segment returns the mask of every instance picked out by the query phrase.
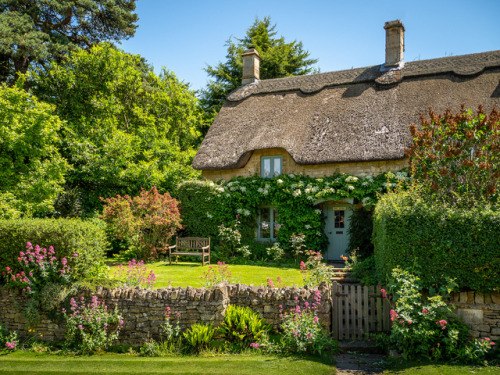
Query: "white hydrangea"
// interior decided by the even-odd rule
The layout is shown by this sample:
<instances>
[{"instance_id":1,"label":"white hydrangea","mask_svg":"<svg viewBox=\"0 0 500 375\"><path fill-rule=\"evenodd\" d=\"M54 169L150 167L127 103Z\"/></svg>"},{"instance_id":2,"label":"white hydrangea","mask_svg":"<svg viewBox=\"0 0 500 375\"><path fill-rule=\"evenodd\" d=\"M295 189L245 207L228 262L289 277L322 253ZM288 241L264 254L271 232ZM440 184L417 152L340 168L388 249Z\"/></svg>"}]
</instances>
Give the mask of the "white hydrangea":
<instances>
[{"instance_id":1,"label":"white hydrangea","mask_svg":"<svg viewBox=\"0 0 500 375\"><path fill-rule=\"evenodd\" d=\"M303 227L306 229L311 229L311 225L307 224Z\"/></svg>"},{"instance_id":2,"label":"white hydrangea","mask_svg":"<svg viewBox=\"0 0 500 375\"><path fill-rule=\"evenodd\" d=\"M241 186L240 189L243 193L244 192L246 191L246 187L245 186Z\"/></svg>"},{"instance_id":3,"label":"white hydrangea","mask_svg":"<svg viewBox=\"0 0 500 375\"><path fill-rule=\"evenodd\" d=\"M315 186L316 187L312 187L311 190L311 192L316 193L319 189L319 188Z\"/></svg>"},{"instance_id":4,"label":"white hydrangea","mask_svg":"<svg viewBox=\"0 0 500 375\"><path fill-rule=\"evenodd\" d=\"M348 182L357 182L358 180L358 178L354 176L348 176L345 181Z\"/></svg>"},{"instance_id":5,"label":"white hydrangea","mask_svg":"<svg viewBox=\"0 0 500 375\"><path fill-rule=\"evenodd\" d=\"M311 192L311 189L309 188L307 188L303 191L307 194Z\"/></svg>"},{"instance_id":6,"label":"white hydrangea","mask_svg":"<svg viewBox=\"0 0 500 375\"><path fill-rule=\"evenodd\" d=\"M350 185L348 185L348 189L350 190L354 190L356 188L354 186Z\"/></svg>"},{"instance_id":7,"label":"white hydrangea","mask_svg":"<svg viewBox=\"0 0 500 375\"><path fill-rule=\"evenodd\" d=\"M301 195L302 193L300 189L296 190L293 192L293 196L297 197Z\"/></svg>"},{"instance_id":8,"label":"white hydrangea","mask_svg":"<svg viewBox=\"0 0 500 375\"><path fill-rule=\"evenodd\" d=\"M260 187L256 190L260 193L263 193L264 189Z\"/></svg>"},{"instance_id":9,"label":"white hydrangea","mask_svg":"<svg viewBox=\"0 0 500 375\"><path fill-rule=\"evenodd\" d=\"M315 213L319 215L320 214L323 212L319 209L315 209Z\"/></svg>"},{"instance_id":10,"label":"white hydrangea","mask_svg":"<svg viewBox=\"0 0 500 375\"><path fill-rule=\"evenodd\" d=\"M239 214L242 214L242 209L238 209L235 211Z\"/></svg>"},{"instance_id":11,"label":"white hydrangea","mask_svg":"<svg viewBox=\"0 0 500 375\"><path fill-rule=\"evenodd\" d=\"M314 198L313 196L307 196L307 199L312 201Z\"/></svg>"},{"instance_id":12,"label":"white hydrangea","mask_svg":"<svg viewBox=\"0 0 500 375\"><path fill-rule=\"evenodd\" d=\"M269 191L268 190L264 190L263 192L264 193L262 194L267 196L269 193Z\"/></svg>"},{"instance_id":13,"label":"white hydrangea","mask_svg":"<svg viewBox=\"0 0 500 375\"><path fill-rule=\"evenodd\" d=\"M226 190L222 187L218 187L216 190L220 193L224 193L225 191Z\"/></svg>"},{"instance_id":14,"label":"white hydrangea","mask_svg":"<svg viewBox=\"0 0 500 375\"><path fill-rule=\"evenodd\" d=\"M278 184L282 184L283 182L283 180L279 179L277 181Z\"/></svg>"},{"instance_id":15,"label":"white hydrangea","mask_svg":"<svg viewBox=\"0 0 500 375\"><path fill-rule=\"evenodd\" d=\"M207 211L206 216L209 218L213 218L213 216L208 212Z\"/></svg>"},{"instance_id":16,"label":"white hydrangea","mask_svg":"<svg viewBox=\"0 0 500 375\"><path fill-rule=\"evenodd\" d=\"M250 216L250 214L251 214L249 210L245 209L242 211L244 216Z\"/></svg>"},{"instance_id":17,"label":"white hydrangea","mask_svg":"<svg viewBox=\"0 0 500 375\"><path fill-rule=\"evenodd\" d=\"M226 193L226 197L230 198L229 197L231 196L230 193Z\"/></svg>"}]
</instances>

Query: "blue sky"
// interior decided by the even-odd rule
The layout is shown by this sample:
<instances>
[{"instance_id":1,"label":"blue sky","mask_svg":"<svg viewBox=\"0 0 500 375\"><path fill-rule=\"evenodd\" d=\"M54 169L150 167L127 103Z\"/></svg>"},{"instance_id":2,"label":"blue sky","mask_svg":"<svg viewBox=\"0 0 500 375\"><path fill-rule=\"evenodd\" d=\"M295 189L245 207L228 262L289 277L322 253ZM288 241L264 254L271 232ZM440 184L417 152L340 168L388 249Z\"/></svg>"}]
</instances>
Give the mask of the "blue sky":
<instances>
[{"instance_id":1,"label":"blue sky","mask_svg":"<svg viewBox=\"0 0 500 375\"><path fill-rule=\"evenodd\" d=\"M202 68L225 60L226 48L223 43L231 36L242 37L257 17L270 16L272 21L277 24L278 35L283 35L287 41L297 40L303 42L304 49L308 50L312 57L319 59L317 67L324 72L381 64L385 54L385 39L384 22L401 18L406 30L404 60L409 61L495 50L500 49L500 0L451 1L405 0L394 1L382 0L347 0L341 1L297 0L231 0L138 0L136 10L139 17L138 28L134 37L120 44L125 51L142 55L159 71L162 66L173 71L182 80L190 84L192 89L200 89L206 85L208 77Z\"/></svg>"}]
</instances>

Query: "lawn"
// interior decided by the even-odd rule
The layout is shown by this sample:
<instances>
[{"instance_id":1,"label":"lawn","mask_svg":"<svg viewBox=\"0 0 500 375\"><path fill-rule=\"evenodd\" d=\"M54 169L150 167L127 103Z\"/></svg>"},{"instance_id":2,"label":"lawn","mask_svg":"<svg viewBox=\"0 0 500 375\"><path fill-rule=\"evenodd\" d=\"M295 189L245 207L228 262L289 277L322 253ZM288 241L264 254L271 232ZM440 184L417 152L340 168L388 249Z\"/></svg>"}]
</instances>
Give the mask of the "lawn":
<instances>
[{"instance_id":1,"label":"lawn","mask_svg":"<svg viewBox=\"0 0 500 375\"><path fill-rule=\"evenodd\" d=\"M0 355L0 374L66 374L70 373L93 374L147 374L164 373L187 374L281 374L313 374L317 375L326 374L335 374L335 368L329 364L314 358L298 358L243 354L237 355L221 355L208 357L188 356L178 356L154 358L147 358L123 354L84 356L67 356L25 352L20 351L7 355Z\"/></svg>"},{"instance_id":2,"label":"lawn","mask_svg":"<svg viewBox=\"0 0 500 375\"><path fill-rule=\"evenodd\" d=\"M176 264L169 265L167 260L147 264L148 270L151 269L155 273L157 280L154 287L157 288L167 287L168 285L185 287L189 286L196 287L202 287L204 283L202 277L209 269L208 264L202 267L200 263L196 263L180 262ZM295 285L299 286L303 285L302 278L298 266L294 268L290 266L286 267L278 267L247 265L229 265L228 268L231 272L232 276L231 282L257 286L260 285L267 285L267 278L271 278L275 284L278 276L281 277L283 283L287 286L291 286ZM110 274L112 277L119 266L115 265L110 267Z\"/></svg>"},{"instance_id":3,"label":"lawn","mask_svg":"<svg viewBox=\"0 0 500 375\"><path fill-rule=\"evenodd\" d=\"M436 364L412 362L405 362L401 360L388 366L389 368L383 372L386 375L452 375L475 374L486 375L500 374L500 366L478 367L468 365L456 364Z\"/></svg>"}]
</instances>

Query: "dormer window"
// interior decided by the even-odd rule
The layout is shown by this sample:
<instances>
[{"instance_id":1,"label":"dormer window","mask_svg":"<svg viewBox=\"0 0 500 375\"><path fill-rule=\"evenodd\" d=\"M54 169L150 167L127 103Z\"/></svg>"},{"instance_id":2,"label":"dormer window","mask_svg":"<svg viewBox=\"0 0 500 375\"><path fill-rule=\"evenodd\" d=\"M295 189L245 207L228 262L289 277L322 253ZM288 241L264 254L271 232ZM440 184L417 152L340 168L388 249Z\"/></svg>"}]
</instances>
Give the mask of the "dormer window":
<instances>
[{"instance_id":1,"label":"dormer window","mask_svg":"<svg viewBox=\"0 0 500 375\"><path fill-rule=\"evenodd\" d=\"M261 178L270 178L278 176L282 174L282 158L281 154L276 156L261 156Z\"/></svg>"}]
</instances>

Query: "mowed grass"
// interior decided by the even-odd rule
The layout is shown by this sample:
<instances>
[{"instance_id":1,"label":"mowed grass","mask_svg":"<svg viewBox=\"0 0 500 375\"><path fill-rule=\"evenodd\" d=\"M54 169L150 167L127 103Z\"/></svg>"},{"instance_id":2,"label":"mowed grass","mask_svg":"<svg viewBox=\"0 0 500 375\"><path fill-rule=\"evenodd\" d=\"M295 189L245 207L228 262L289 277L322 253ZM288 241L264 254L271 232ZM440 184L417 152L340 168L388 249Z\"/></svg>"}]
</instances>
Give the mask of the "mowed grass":
<instances>
[{"instance_id":1,"label":"mowed grass","mask_svg":"<svg viewBox=\"0 0 500 375\"><path fill-rule=\"evenodd\" d=\"M203 278L204 274L210 270L208 265L203 266L199 263L180 262L177 264L168 265L168 261L158 261L160 262L149 263L145 265L154 272L156 276L156 280L155 289L169 286L176 287L180 286L185 287L189 286L194 287L203 287L205 282ZM302 286L303 282L299 268L287 267L275 267L248 265L227 265L232 277L230 282L234 284L238 283L257 286L260 285L267 285L267 279L270 278L275 284L278 276L282 278L282 283L287 286ZM113 277L119 265L110 266L110 276ZM216 265L211 266L216 268Z\"/></svg>"},{"instance_id":2,"label":"mowed grass","mask_svg":"<svg viewBox=\"0 0 500 375\"><path fill-rule=\"evenodd\" d=\"M313 358L282 357L246 354L234 355L222 355L209 357L187 356L148 358L122 354L85 356L67 356L25 352L18 352L6 355L0 355L0 374L139 374L155 374L159 373L184 374L278 374L312 374L317 375L335 374L335 369L332 365Z\"/></svg>"},{"instance_id":3,"label":"mowed grass","mask_svg":"<svg viewBox=\"0 0 500 375\"><path fill-rule=\"evenodd\" d=\"M456 364L432 364L428 363L406 362L400 359L400 361L389 366L389 369L383 371L385 375L455 375L471 374L488 375L500 374L500 366L478 367L468 365Z\"/></svg>"}]
</instances>

